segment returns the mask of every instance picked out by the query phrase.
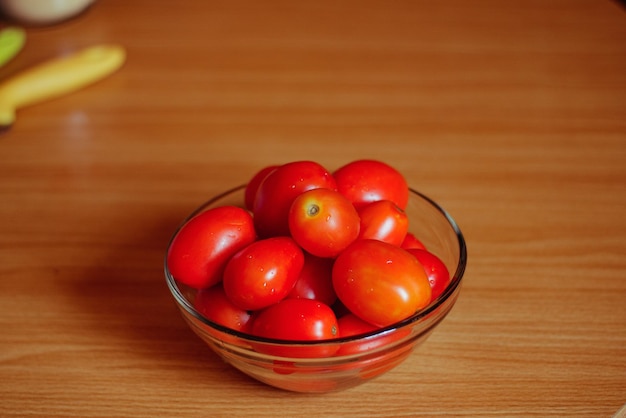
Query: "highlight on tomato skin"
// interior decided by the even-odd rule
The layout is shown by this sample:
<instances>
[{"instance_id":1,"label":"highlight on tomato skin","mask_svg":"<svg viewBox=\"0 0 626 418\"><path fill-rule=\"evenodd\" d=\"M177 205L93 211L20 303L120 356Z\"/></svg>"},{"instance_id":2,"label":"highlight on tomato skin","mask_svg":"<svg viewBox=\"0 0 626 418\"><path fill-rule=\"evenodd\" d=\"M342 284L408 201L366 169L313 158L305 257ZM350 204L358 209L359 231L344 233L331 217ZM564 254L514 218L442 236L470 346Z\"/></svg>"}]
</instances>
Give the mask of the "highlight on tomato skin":
<instances>
[{"instance_id":1,"label":"highlight on tomato skin","mask_svg":"<svg viewBox=\"0 0 626 418\"><path fill-rule=\"evenodd\" d=\"M178 281L190 287L198 289L211 286L221 281L223 271L231 256L244 247L256 240L256 234L252 217L246 210L235 206L222 206L207 210L197 215L184 224L173 238L167 253L167 264L171 274Z\"/></svg>"},{"instance_id":2,"label":"highlight on tomato skin","mask_svg":"<svg viewBox=\"0 0 626 418\"><path fill-rule=\"evenodd\" d=\"M304 254L302 250L289 236L281 236L257 240L232 256L226 265L223 276L223 284L226 295L236 306L246 310L258 310L277 303L287 296L296 282L304 265Z\"/></svg>"},{"instance_id":3,"label":"highlight on tomato skin","mask_svg":"<svg viewBox=\"0 0 626 418\"><path fill-rule=\"evenodd\" d=\"M374 239L386 242L394 245L401 246L406 237L409 226L409 220L406 212L399 207L393 202L389 200L380 200L363 205L359 208L358 213L360 220L360 229L359 238L364 239Z\"/></svg>"},{"instance_id":4,"label":"highlight on tomato skin","mask_svg":"<svg viewBox=\"0 0 626 418\"><path fill-rule=\"evenodd\" d=\"M295 198L288 213L288 223L291 236L304 250L318 257L335 257L349 245L359 237L361 221L358 212L349 200L338 191L324 188L316 188L302 193Z\"/></svg>"},{"instance_id":5,"label":"highlight on tomato skin","mask_svg":"<svg viewBox=\"0 0 626 418\"><path fill-rule=\"evenodd\" d=\"M332 309L324 303L310 299L297 299L287 298L258 312L253 319L251 334L264 338L281 340L302 341L314 341L329 340L335 338L339 335L337 319ZM311 358L319 358L333 355L338 348L336 344L329 344L290 346L259 342L254 345L257 351L282 357Z\"/></svg>"},{"instance_id":6,"label":"highlight on tomato skin","mask_svg":"<svg viewBox=\"0 0 626 418\"><path fill-rule=\"evenodd\" d=\"M288 220L288 215L293 201L300 194L308 190L319 188L324 188L336 190L336 182L330 171L317 162L309 161L297 161L281 165L266 176L259 186L255 196L253 209L254 223L258 236L263 238L273 236L290 235Z\"/></svg>"},{"instance_id":7,"label":"highlight on tomato skin","mask_svg":"<svg viewBox=\"0 0 626 418\"><path fill-rule=\"evenodd\" d=\"M354 242L336 258L333 267L333 284L338 297L347 308L361 319L380 327L388 326L407 318L430 303L432 293L425 270L415 257L400 247L376 240L363 239Z\"/></svg>"},{"instance_id":8,"label":"highlight on tomato skin","mask_svg":"<svg viewBox=\"0 0 626 418\"><path fill-rule=\"evenodd\" d=\"M194 306L196 310L209 320L226 327L244 333L249 333L251 329L252 319L251 313L234 305L226 295L221 282L211 287L202 289L197 292L194 301Z\"/></svg>"},{"instance_id":9,"label":"highlight on tomato skin","mask_svg":"<svg viewBox=\"0 0 626 418\"><path fill-rule=\"evenodd\" d=\"M401 209L405 210L408 203L409 195L409 189L408 184L405 178L398 170L386 163L376 160L361 159L350 162L342 166L333 172L333 175L337 184L337 190L346 196L354 204L357 209L368 203L381 200L391 200Z\"/></svg>"},{"instance_id":10,"label":"highlight on tomato skin","mask_svg":"<svg viewBox=\"0 0 626 418\"><path fill-rule=\"evenodd\" d=\"M432 293L431 299L433 301L443 293L450 283L451 277L446 265L433 253L423 249L408 249L407 251L415 257L423 267L427 275Z\"/></svg>"}]
</instances>

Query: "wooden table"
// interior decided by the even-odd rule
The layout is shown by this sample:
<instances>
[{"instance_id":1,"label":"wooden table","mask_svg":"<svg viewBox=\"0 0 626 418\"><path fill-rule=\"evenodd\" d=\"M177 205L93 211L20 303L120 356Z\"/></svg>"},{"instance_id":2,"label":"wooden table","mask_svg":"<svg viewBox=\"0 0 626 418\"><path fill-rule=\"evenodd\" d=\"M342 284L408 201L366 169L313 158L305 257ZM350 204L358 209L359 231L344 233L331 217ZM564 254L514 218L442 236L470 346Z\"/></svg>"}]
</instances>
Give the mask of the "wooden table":
<instances>
[{"instance_id":1,"label":"wooden table","mask_svg":"<svg viewBox=\"0 0 626 418\"><path fill-rule=\"evenodd\" d=\"M25 50L0 70L1 80L45 59L97 43L122 43L129 56L123 68L111 77L71 95L19 110L16 123L0 139L0 416L92 417L297 416L612 417L626 402L626 15L622 4L606 0L496 1L484 0L303 2L102 0L76 19L45 27L28 27ZM469 261L459 302L429 340L398 368L369 383L346 391L315 396L290 393L259 384L221 362L185 325L166 286L161 268L166 244L176 225L196 206L219 191L242 183L264 165L303 159L316 160L331 169L358 158L377 158L398 167L413 186L441 203L458 220L468 242Z\"/></svg>"}]
</instances>

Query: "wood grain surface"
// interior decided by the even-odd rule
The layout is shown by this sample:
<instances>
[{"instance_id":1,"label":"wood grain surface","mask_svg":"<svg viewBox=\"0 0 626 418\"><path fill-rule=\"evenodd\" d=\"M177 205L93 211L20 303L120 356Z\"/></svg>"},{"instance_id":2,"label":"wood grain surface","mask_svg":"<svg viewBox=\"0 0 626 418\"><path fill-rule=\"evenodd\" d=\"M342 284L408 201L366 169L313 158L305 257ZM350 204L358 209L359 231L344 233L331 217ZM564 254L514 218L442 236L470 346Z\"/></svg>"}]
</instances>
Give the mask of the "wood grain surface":
<instances>
[{"instance_id":1,"label":"wood grain surface","mask_svg":"<svg viewBox=\"0 0 626 418\"><path fill-rule=\"evenodd\" d=\"M0 137L0 417L226 417L237 416L438 417L613 417L626 401L626 11L622 3L605 0L278 1L102 0L74 19L50 26L28 26L24 51L0 69L1 81L43 60L98 43L119 43L127 49L127 62L119 72L76 93L19 110L15 124ZM433 335L401 366L369 383L346 391L321 395L303 395L277 390L250 379L220 361L185 325L164 282L162 263L167 242L177 224L195 207L214 194L244 182L261 166L301 159L313 159L332 169L357 158L379 158L402 170L411 185L441 203L458 221L468 243L468 265L459 302Z\"/></svg>"}]
</instances>

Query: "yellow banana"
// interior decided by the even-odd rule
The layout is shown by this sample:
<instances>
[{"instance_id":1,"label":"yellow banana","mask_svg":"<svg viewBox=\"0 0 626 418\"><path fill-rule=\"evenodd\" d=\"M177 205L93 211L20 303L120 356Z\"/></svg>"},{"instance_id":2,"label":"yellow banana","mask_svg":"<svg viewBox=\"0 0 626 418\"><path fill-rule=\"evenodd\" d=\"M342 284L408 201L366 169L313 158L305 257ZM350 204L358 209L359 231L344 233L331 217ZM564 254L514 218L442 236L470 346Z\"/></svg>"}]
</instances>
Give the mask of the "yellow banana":
<instances>
[{"instance_id":1,"label":"yellow banana","mask_svg":"<svg viewBox=\"0 0 626 418\"><path fill-rule=\"evenodd\" d=\"M53 59L26 70L0 84L0 126L9 126L15 121L16 111L21 108L70 93L101 79L119 69L124 63L126 56L124 48L116 45L96 45L76 52L72 54Z\"/></svg>"}]
</instances>

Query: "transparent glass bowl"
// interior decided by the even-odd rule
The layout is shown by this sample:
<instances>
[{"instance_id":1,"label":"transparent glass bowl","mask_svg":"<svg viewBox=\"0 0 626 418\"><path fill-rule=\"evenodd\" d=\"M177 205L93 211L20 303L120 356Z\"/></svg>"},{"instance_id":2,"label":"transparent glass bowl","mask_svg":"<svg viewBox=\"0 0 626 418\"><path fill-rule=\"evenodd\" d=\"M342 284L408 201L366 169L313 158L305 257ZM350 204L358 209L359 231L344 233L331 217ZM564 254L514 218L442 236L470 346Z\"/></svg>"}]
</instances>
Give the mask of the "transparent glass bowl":
<instances>
[{"instance_id":1,"label":"transparent glass bowl","mask_svg":"<svg viewBox=\"0 0 626 418\"><path fill-rule=\"evenodd\" d=\"M166 260L164 268L167 284L184 318L192 330L214 351L225 361L242 372L260 381L275 387L296 392L325 392L341 390L361 384L392 369L406 359L417 346L426 340L436 327L448 314L458 298L467 259L465 240L457 224L447 212L435 202L411 188L407 209L411 231L424 243L426 247L443 261L451 274L451 282L445 291L425 309L402 321L374 332L357 336L312 342L299 342L267 339L241 333L215 323L202 316L193 306L196 291L176 281L169 271ZM243 207L245 186L240 186L214 197L195 210L181 225L202 211L218 206L233 205ZM311 352L321 352L336 353L329 356L310 356ZM268 354L285 352L286 347L291 357Z\"/></svg>"}]
</instances>

